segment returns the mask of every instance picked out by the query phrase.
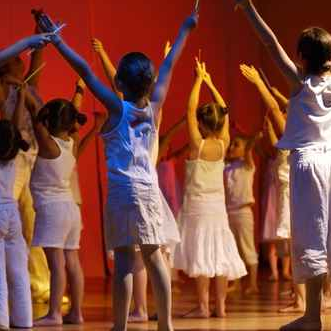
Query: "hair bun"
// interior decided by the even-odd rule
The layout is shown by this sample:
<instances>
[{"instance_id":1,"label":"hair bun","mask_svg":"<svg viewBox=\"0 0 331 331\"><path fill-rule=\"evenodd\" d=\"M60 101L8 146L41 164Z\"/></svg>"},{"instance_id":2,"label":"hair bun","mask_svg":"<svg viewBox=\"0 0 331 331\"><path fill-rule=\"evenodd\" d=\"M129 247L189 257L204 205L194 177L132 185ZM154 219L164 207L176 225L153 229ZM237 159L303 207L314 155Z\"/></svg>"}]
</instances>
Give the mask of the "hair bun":
<instances>
[{"instance_id":1,"label":"hair bun","mask_svg":"<svg viewBox=\"0 0 331 331\"><path fill-rule=\"evenodd\" d=\"M76 115L76 119L78 123L78 124L82 126L86 124L87 120L87 116L84 114L80 112L77 112Z\"/></svg>"},{"instance_id":2,"label":"hair bun","mask_svg":"<svg viewBox=\"0 0 331 331\"><path fill-rule=\"evenodd\" d=\"M19 148L25 152L29 150L30 146L25 140L21 139L19 142Z\"/></svg>"}]
</instances>

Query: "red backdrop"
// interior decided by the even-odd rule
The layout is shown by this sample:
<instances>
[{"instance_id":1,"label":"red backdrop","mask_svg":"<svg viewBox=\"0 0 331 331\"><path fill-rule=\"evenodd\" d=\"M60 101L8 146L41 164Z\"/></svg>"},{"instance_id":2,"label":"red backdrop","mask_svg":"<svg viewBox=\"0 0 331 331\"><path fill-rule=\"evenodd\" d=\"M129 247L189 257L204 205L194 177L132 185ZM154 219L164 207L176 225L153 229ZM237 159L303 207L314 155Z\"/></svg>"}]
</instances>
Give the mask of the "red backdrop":
<instances>
[{"instance_id":1,"label":"red backdrop","mask_svg":"<svg viewBox=\"0 0 331 331\"><path fill-rule=\"evenodd\" d=\"M111 58L116 64L123 54L130 51L138 50L146 53L159 65L162 57L164 43L168 40L173 41L183 19L192 9L194 0L172 0L168 1L154 0L82 0L78 1L50 0L3 0L1 4L2 18L0 28L2 38L0 47L4 47L14 41L31 33L34 26L30 12L31 8L42 8L54 18L67 23L67 27L63 30L63 35L69 44L89 61L98 74L103 77L102 70L92 51L90 40L93 35L102 40ZM232 118L249 133L259 130L261 123L262 104L257 92L241 76L238 65L243 62L263 66L275 84L284 87L283 82L277 74L251 29L243 18L242 14L233 12L233 1L201 0L200 26L192 35L182 57L175 70L174 77L166 103L162 131L166 130L184 114L187 101L193 80L194 57L201 48L203 59L230 108ZM85 228L82 237L81 257L86 277L99 277L105 275L102 248L102 233L101 229L102 199L101 187L105 187L105 175L102 157L99 157L100 143L94 140L79 161L80 180L84 203L82 209ZM295 39L301 28L312 23L319 25L330 25L328 16L321 6L327 4L327 0L319 1L319 7L311 8L310 1L294 0L283 8L277 0L259 1L258 6L292 53ZM44 100L56 97L72 97L76 75L50 45L45 52L46 65L40 83L40 92ZM88 93L82 108L88 112L95 108L101 107ZM175 139L175 144L179 146L188 139L185 131ZM259 195L259 180L256 182L256 195ZM256 208L257 222L257 234L259 226L258 208ZM202 98L206 100L209 96L204 89ZM182 163L177 170L182 174ZM23 58L28 61L28 56L24 54ZM83 131L88 130L89 124Z\"/></svg>"}]
</instances>

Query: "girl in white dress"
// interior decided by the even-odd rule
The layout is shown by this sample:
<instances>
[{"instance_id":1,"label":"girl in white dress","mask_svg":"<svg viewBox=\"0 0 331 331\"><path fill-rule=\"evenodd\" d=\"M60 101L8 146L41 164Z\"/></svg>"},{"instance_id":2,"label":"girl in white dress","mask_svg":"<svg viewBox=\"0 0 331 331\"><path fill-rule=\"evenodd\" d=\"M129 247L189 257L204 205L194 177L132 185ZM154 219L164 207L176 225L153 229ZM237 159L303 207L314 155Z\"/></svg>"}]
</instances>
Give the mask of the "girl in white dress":
<instances>
[{"instance_id":1,"label":"girl in white dress","mask_svg":"<svg viewBox=\"0 0 331 331\"><path fill-rule=\"evenodd\" d=\"M226 317L225 304L228 280L234 280L246 275L245 266L239 255L234 236L230 229L226 210L223 177L224 165L224 159L229 143L229 122L226 105L205 70L205 65L197 61L196 78L189 101L187 117L190 140L190 158L186 164L186 176L184 200L179 216L179 223L182 242L176 246L174 266L182 270L191 277L196 278L199 303L198 307L184 316L190 318L206 318L210 317L209 300L210 278L216 278L216 316L221 317ZM216 102L198 107L201 86L203 82L207 84L213 95Z\"/></svg>"},{"instance_id":2,"label":"girl in white dress","mask_svg":"<svg viewBox=\"0 0 331 331\"><path fill-rule=\"evenodd\" d=\"M83 79L88 87L107 109L109 117L103 128L108 177L107 225L110 248L114 249L115 257L113 300L114 330L119 331L126 330L132 291L132 279L135 244L140 246L145 264L153 286L158 312L159 330L173 330L171 315L171 288L170 279L159 246L166 243L166 235L162 226L160 190L158 185L156 170L149 155L156 133L156 121L159 111L165 100L171 79L174 66L182 52L192 29L197 25L198 13L194 12L183 24L172 48L160 67L158 77L155 82L155 71L151 60L144 54L137 52L133 52L126 55L120 61L116 75L116 86L123 94L123 101L99 80L85 61L66 44L60 36L53 34L52 41L55 47ZM50 30L55 32L56 26L51 25Z\"/></svg>"}]
</instances>

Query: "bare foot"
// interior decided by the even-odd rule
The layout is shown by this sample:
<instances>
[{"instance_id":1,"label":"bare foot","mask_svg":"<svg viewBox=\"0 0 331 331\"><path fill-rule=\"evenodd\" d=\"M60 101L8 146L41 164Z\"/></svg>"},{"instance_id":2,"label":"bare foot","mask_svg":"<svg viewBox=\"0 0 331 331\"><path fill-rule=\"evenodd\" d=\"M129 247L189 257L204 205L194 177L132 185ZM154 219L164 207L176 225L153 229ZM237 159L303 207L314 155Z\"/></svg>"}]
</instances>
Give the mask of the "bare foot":
<instances>
[{"instance_id":1,"label":"bare foot","mask_svg":"<svg viewBox=\"0 0 331 331\"><path fill-rule=\"evenodd\" d=\"M215 312L216 313L216 317L219 318L225 318L227 315L225 311L225 308L223 308L219 310L217 308Z\"/></svg>"},{"instance_id":2,"label":"bare foot","mask_svg":"<svg viewBox=\"0 0 331 331\"><path fill-rule=\"evenodd\" d=\"M242 291L241 290L241 286L236 284L234 284L230 286L227 288L227 293L238 292Z\"/></svg>"},{"instance_id":3,"label":"bare foot","mask_svg":"<svg viewBox=\"0 0 331 331\"><path fill-rule=\"evenodd\" d=\"M77 325L85 323L82 315L76 315L72 314L68 313L70 314L64 316L63 319L63 324L75 324Z\"/></svg>"},{"instance_id":4,"label":"bare foot","mask_svg":"<svg viewBox=\"0 0 331 331\"><path fill-rule=\"evenodd\" d=\"M35 327L52 326L61 326L63 323L62 316L56 317L55 317L47 315L44 317L34 321L33 326Z\"/></svg>"},{"instance_id":5,"label":"bare foot","mask_svg":"<svg viewBox=\"0 0 331 331\"><path fill-rule=\"evenodd\" d=\"M199 318L203 319L211 317L210 316L210 312L206 310L202 310L203 309L199 308L200 307L196 308L183 315L183 318L189 318L187 319L193 318L191 319Z\"/></svg>"},{"instance_id":6,"label":"bare foot","mask_svg":"<svg viewBox=\"0 0 331 331\"><path fill-rule=\"evenodd\" d=\"M128 318L128 323L144 323L148 322L148 315L146 314L141 314L133 312L132 314L131 312Z\"/></svg>"},{"instance_id":7,"label":"bare foot","mask_svg":"<svg viewBox=\"0 0 331 331\"><path fill-rule=\"evenodd\" d=\"M247 288L244 293L246 294L244 295L249 295L258 294L259 292L259 288L257 286L251 287L251 286Z\"/></svg>"},{"instance_id":8,"label":"bare foot","mask_svg":"<svg viewBox=\"0 0 331 331\"><path fill-rule=\"evenodd\" d=\"M312 320L304 316L280 328L280 331L321 331L322 327L321 321L319 320Z\"/></svg>"},{"instance_id":9,"label":"bare foot","mask_svg":"<svg viewBox=\"0 0 331 331\"><path fill-rule=\"evenodd\" d=\"M1 325L0 326L0 330L9 330L9 328L5 326Z\"/></svg>"},{"instance_id":10,"label":"bare foot","mask_svg":"<svg viewBox=\"0 0 331 331\"><path fill-rule=\"evenodd\" d=\"M278 310L279 313L304 313L305 309L302 305L295 303L294 304L290 304L290 305L285 307Z\"/></svg>"}]
</instances>

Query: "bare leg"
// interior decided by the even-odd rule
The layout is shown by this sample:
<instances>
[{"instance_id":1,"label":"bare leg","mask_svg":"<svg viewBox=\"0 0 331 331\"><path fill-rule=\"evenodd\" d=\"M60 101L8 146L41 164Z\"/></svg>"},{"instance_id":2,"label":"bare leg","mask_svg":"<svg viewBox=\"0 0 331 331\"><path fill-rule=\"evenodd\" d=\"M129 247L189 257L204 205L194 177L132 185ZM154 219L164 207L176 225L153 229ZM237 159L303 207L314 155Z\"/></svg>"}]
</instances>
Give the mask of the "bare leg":
<instances>
[{"instance_id":1,"label":"bare leg","mask_svg":"<svg viewBox=\"0 0 331 331\"><path fill-rule=\"evenodd\" d=\"M278 272L278 268L277 264L278 260L276 246L277 245L273 242L269 244L269 262L272 274L269 279L272 281L278 281L279 276Z\"/></svg>"},{"instance_id":2,"label":"bare leg","mask_svg":"<svg viewBox=\"0 0 331 331\"><path fill-rule=\"evenodd\" d=\"M163 257L161 251L159 247L155 245L142 245L141 250L144 262L149 276L151 280L157 308L158 320L158 331L172 331L173 329L171 314L171 307L172 303L171 296L171 282L169 274Z\"/></svg>"},{"instance_id":3,"label":"bare leg","mask_svg":"<svg viewBox=\"0 0 331 331\"><path fill-rule=\"evenodd\" d=\"M209 301L209 295L210 279L206 277L202 276L196 278L196 282L199 305L198 308L193 310L184 316L186 318L209 318L210 316Z\"/></svg>"},{"instance_id":4,"label":"bare leg","mask_svg":"<svg viewBox=\"0 0 331 331\"><path fill-rule=\"evenodd\" d=\"M82 307L84 292L84 277L79 258L78 250L65 250L64 252L65 254L66 268L69 286L69 290L71 301L71 307L68 315L63 318L63 322L66 324L80 324L84 322L81 307Z\"/></svg>"},{"instance_id":5,"label":"bare leg","mask_svg":"<svg viewBox=\"0 0 331 331\"><path fill-rule=\"evenodd\" d=\"M127 324L130 307L133 285L134 250L132 247L123 247L121 248L116 248L115 253L114 274L112 295L113 301L112 305L114 320L114 324L113 331L127 331Z\"/></svg>"},{"instance_id":6,"label":"bare leg","mask_svg":"<svg viewBox=\"0 0 331 331\"><path fill-rule=\"evenodd\" d=\"M256 264L254 265L248 266L249 275L250 283L249 287L246 289L245 294L254 294L259 293L258 285L257 284L258 268L258 264Z\"/></svg>"},{"instance_id":7,"label":"bare leg","mask_svg":"<svg viewBox=\"0 0 331 331\"><path fill-rule=\"evenodd\" d=\"M321 298L323 282L323 278L325 277L325 274L316 276L306 281L306 310L304 316L284 326L279 330L284 331L303 331L307 330L320 331L322 326L320 317L321 311Z\"/></svg>"},{"instance_id":8,"label":"bare leg","mask_svg":"<svg viewBox=\"0 0 331 331\"><path fill-rule=\"evenodd\" d=\"M290 256L284 256L282 259L282 270L283 278L286 280L290 280L292 279L290 269L291 262L290 261Z\"/></svg>"},{"instance_id":9,"label":"bare leg","mask_svg":"<svg viewBox=\"0 0 331 331\"><path fill-rule=\"evenodd\" d=\"M306 293L305 288L305 284L293 284L294 291L295 297L294 303L292 303L288 306L279 310L280 313L304 313L305 309Z\"/></svg>"},{"instance_id":10,"label":"bare leg","mask_svg":"<svg viewBox=\"0 0 331 331\"><path fill-rule=\"evenodd\" d=\"M148 321L147 302L147 288L148 280L146 268L145 268L141 253L140 251L135 252L135 257L133 275L133 292L134 306L134 310L129 316L128 322L135 323L145 322Z\"/></svg>"},{"instance_id":11,"label":"bare leg","mask_svg":"<svg viewBox=\"0 0 331 331\"><path fill-rule=\"evenodd\" d=\"M222 317L220 318L226 317L225 300L226 302L227 291L228 281L226 277L220 276L221 277L216 277L216 313L217 317Z\"/></svg>"},{"instance_id":12,"label":"bare leg","mask_svg":"<svg viewBox=\"0 0 331 331\"><path fill-rule=\"evenodd\" d=\"M49 311L46 316L34 322L34 326L51 326L62 325L62 314L61 312L62 298L64 294L66 285L65 262L64 253L62 249L56 248L44 248L48 264L50 271L51 275L50 302Z\"/></svg>"}]
</instances>

